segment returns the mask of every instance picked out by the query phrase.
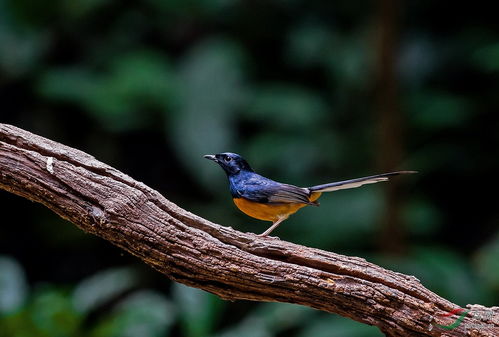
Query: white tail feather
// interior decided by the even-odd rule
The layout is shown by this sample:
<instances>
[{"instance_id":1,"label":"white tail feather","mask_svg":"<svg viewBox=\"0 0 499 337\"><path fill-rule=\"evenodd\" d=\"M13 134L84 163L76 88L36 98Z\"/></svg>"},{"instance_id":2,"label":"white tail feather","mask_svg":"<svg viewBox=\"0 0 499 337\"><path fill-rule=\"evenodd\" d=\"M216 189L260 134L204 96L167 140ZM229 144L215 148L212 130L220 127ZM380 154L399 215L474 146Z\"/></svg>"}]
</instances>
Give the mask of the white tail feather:
<instances>
[{"instance_id":1,"label":"white tail feather","mask_svg":"<svg viewBox=\"0 0 499 337\"><path fill-rule=\"evenodd\" d=\"M417 171L399 171L387 173L366 177L348 180L330 183L316 186L308 187L308 190L312 192L329 192L338 190L354 188L359 187L366 184L371 184L375 183L389 180L389 178L396 175L403 174L417 173Z\"/></svg>"},{"instance_id":2,"label":"white tail feather","mask_svg":"<svg viewBox=\"0 0 499 337\"><path fill-rule=\"evenodd\" d=\"M383 181L385 181L390 180L387 178L378 178L376 179L359 182L351 183L346 183L342 185L327 187L320 189L314 190L314 192L330 192L339 190L346 189L356 188L366 184L371 184Z\"/></svg>"}]
</instances>

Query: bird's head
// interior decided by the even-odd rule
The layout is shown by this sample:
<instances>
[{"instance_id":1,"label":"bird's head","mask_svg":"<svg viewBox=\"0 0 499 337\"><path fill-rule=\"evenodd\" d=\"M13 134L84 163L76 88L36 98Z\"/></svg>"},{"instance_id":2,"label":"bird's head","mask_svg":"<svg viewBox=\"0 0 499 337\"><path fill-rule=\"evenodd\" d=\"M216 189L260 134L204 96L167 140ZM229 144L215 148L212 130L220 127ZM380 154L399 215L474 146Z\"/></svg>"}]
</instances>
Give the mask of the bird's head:
<instances>
[{"instance_id":1,"label":"bird's head","mask_svg":"<svg viewBox=\"0 0 499 337\"><path fill-rule=\"evenodd\" d=\"M227 174L228 175L234 175L242 171L248 171L252 172L253 171L249 165L244 158L237 154L228 152L224 152L226 153L221 153L213 155L205 155L204 158L215 161L217 163L218 163Z\"/></svg>"}]
</instances>

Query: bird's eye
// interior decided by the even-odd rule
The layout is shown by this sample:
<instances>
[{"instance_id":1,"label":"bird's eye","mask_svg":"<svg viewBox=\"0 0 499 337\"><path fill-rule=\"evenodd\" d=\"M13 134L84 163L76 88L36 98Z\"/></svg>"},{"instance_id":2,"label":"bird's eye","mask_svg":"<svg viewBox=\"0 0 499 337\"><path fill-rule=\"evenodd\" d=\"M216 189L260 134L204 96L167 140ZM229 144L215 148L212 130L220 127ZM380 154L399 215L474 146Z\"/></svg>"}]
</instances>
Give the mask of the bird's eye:
<instances>
[{"instance_id":1,"label":"bird's eye","mask_svg":"<svg viewBox=\"0 0 499 337\"><path fill-rule=\"evenodd\" d=\"M229 156L225 156L224 159L225 162L229 162L233 159Z\"/></svg>"}]
</instances>

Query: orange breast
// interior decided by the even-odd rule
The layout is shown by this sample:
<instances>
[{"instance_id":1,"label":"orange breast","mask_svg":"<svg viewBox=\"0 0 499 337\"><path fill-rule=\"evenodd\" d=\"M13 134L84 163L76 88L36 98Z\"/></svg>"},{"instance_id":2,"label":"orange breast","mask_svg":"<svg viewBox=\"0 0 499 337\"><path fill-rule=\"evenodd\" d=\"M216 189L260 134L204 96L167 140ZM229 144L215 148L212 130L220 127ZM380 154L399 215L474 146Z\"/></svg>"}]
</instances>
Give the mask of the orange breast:
<instances>
[{"instance_id":1,"label":"orange breast","mask_svg":"<svg viewBox=\"0 0 499 337\"><path fill-rule=\"evenodd\" d=\"M274 222L280 218L289 216L297 211L301 208L307 206L307 204L301 203L280 203L268 204L251 201L247 199L241 198L234 198L233 200L237 207L244 213L254 218L262 220ZM310 196L310 201L314 201L318 199L321 193L315 192Z\"/></svg>"}]
</instances>

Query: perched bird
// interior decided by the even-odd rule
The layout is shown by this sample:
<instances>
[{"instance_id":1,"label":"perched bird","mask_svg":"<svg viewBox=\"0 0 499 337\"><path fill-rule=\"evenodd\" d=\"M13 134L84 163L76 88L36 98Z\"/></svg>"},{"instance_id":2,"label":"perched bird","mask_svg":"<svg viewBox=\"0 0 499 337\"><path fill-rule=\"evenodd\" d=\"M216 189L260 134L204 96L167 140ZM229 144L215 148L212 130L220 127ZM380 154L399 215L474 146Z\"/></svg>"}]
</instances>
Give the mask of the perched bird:
<instances>
[{"instance_id":1,"label":"perched bird","mask_svg":"<svg viewBox=\"0 0 499 337\"><path fill-rule=\"evenodd\" d=\"M274 181L255 173L245 159L238 154L226 152L213 155L205 155L204 158L214 161L221 166L227 175L229 182L230 192L237 207L244 213L253 218L273 222L272 226L259 236L267 236L283 221L303 207L311 205L316 206L320 205L317 200L323 192L330 192L343 189L355 188L367 184L387 181L390 177L402 174L415 173L417 171L400 171L387 173L307 187L299 187Z\"/></svg>"}]
</instances>

